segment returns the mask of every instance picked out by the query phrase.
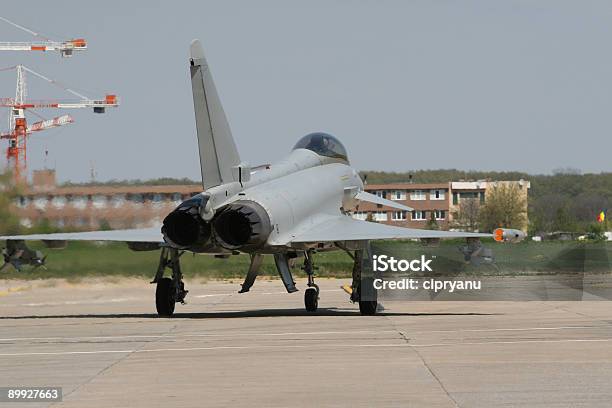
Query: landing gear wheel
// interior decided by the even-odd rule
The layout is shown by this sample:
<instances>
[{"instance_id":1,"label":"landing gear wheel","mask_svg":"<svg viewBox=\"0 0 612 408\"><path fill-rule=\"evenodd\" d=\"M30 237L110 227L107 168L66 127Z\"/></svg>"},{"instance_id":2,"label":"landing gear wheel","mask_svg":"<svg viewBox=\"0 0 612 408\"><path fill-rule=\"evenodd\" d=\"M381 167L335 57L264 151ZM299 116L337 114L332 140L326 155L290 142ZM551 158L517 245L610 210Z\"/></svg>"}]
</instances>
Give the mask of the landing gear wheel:
<instances>
[{"instance_id":1,"label":"landing gear wheel","mask_svg":"<svg viewBox=\"0 0 612 408\"><path fill-rule=\"evenodd\" d=\"M359 301L359 307L361 315L375 315L377 308L378 302L376 301Z\"/></svg>"},{"instance_id":2,"label":"landing gear wheel","mask_svg":"<svg viewBox=\"0 0 612 408\"><path fill-rule=\"evenodd\" d=\"M305 307L306 311L309 312L316 312L318 307L318 290L314 288L310 288L306 289L304 297Z\"/></svg>"},{"instance_id":3,"label":"landing gear wheel","mask_svg":"<svg viewBox=\"0 0 612 408\"><path fill-rule=\"evenodd\" d=\"M164 317L170 317L173 315L175 307L175 292L174 283L171 278L161 278L157 284L156 291L156 308L159 316Z\"/></svg>"}]
</instances>

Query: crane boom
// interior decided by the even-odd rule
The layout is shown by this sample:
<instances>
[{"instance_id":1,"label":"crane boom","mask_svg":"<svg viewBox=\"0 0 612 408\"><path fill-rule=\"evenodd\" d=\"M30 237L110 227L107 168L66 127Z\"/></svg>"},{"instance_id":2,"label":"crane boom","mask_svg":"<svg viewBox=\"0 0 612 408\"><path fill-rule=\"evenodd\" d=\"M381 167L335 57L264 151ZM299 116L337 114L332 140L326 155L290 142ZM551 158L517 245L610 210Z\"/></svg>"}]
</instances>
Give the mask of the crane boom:
<instances>
[{"instance_id":1,"label":"crane boom","mask_svg":"<svg viewBox=\"0 0 612 408\"><path fill-rule=\"evenodd\" d=\"M74 123L74 119L69 115L63 115L52 119L40 121L33 123L26 128L26 134L49 129L62 126L69 124ZM15 136L14 132L4 132L0 134L0 139L9 139Z\"/></svg>"},{"instance_id":2,"label":"crane boom","mask_svg":"<svg viewBox=\"0 0 612 408\"><path fill-rule=\"evenodd\" d=\"M7 107L19 109L46 108L60 108L64 109L85 108L95 108L118 107L118 99L116 95L111 94L107 94L104 99L61 100L31 100L20 102L13 98L0 98L0 107Z\"/></svg>"},{"instance_id":3,"label":"crane boom","mask_svg":"<svg viewBox=\"0 0 612 408\"><path fill-rule=\"evenodd\" d=\"M62 57L71 57L74 51L83 51L87 49L87 42L82 37L64 41L53 41L29 29L0 16L0 20L41 39L33 42L0 42L0 51L59 51Z\"/></svg>"}]
</instances>

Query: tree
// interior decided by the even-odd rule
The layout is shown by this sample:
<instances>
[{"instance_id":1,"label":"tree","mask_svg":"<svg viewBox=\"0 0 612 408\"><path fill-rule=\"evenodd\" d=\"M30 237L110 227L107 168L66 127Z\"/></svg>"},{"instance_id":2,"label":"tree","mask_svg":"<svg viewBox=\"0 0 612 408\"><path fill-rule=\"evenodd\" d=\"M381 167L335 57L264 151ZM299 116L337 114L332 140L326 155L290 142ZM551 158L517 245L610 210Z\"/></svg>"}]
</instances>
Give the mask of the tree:
<instances>
[{"instance_id":1,"label":"tree","mask_svg":"<svg viewBox=\"0 0 612 408\"><path fill-rule=\"evenodd\" d=\"M555 215L552 226L552 232L575 232L579 229L575 219L571 215L566 205L559 207L555 213Z\"/></svg>"},{"instance_id":2,"label":"tree","mask_svg":"<svg viewBox=\"0 0 612 408\"><path fill-rule=\"evenodd\" d=\"M490 188L487 192L487 199L484 204L480 207L479 221L481 230L486 231L490 231L499 227L521 229L525 229L527 206L525 194L521 194L518 186L514 184L500 184Z\"/></svg>"},{"instance_id":3,"label":"tree","mask_svg":"<svg viewBox=\"0 0 612 408\"><path fill-rule=\"evenodd\" d=\"M19 220L11 210L11 206L18 194L17 189L12 185L10 173L0 174L0 234L5 235L9 235L18 234L20 231L20 227Z\"/></svg>"},{"instance_id":4,"label":"tree","mask_svg":"<svg viewBox=\"0 0 612 408\"><path fill-rule=\"evenodd\" d=\"M478 228L480 209L480 203L478 198L462 198L459 204L459 208L455 215L455 223L457 227L470 231L474 231Z\"/></svg>"},{"instance_id":5,"label":"tree","mask_svg":"<svg viewBox=\"0 0 612 408\"><path fill-rule=\"evenodd\" d=\"M439 230L440 228L435 218L435 211L430 211L430 217L426 225L425 229L430 230Z\"/></svg>"},{"instance_id":6,"label":"tree","mask_svg":"<svg viewBox=\"0 0 612 408\"><path fill-rule=\"evenodd\" d=\"M587 228L587 232L590 239L598 241L603 241L607 239L608 238L604 235L607 229L604 223L591 223Z\"/></svg>"}]
</instances>

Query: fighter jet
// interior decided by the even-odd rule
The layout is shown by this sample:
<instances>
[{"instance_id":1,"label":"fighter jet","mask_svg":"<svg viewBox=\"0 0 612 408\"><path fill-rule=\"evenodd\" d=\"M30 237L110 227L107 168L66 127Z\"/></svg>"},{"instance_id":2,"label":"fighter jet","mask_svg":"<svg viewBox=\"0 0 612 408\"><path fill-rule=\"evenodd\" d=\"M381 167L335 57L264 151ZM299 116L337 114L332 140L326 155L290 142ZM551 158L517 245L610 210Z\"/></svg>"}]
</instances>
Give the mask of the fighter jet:
<instances>
[{"instance_id":1,"label":"fighter jet","mask_svg":"<svg viewBox=\"0 0 612 408\"><path fill-rule=\"evenodd\" d=\"M203 188L203 192L183 202L164 219L161 227L141 229L13 236L1 236L0 240L91 241L124 241L133 250L161 250L159 265L152 283L156 283L156 308L160 316L173 316L176 303L183 303L187 292L182 279L180 256L186 252L228 256L243 253L250 255L250 265L240 292L248 292L255 280L264 256L272 256L287 293L298 291L293 278L289 262L303 257L303 267L308 279L303 301L308 312L316 312L320 293L314 277L314 257L318 251L345 250L354 260L351 300L359 305L360 312L365 315L375 314L377 307L376 292L364 277L370 257L370 241L390 239L417 239L434 241L445 238L465 238L473 244L483 237L493 237L502 241L521 240L526 235L521 231L500 229L493 234L438 231L402 228L353 219L352 215L364 201L408 211L412 208L363 191L364 184L358 173L350 164L346 149L336 137L320 132L309 134L298 140L288 156L275 164L252 167L241 159L214 84L210 69L200 42L196 39L191 44L189 61ZM164 276L167 268L172 272L169 277Z\"/></svg>"}]
</instances>

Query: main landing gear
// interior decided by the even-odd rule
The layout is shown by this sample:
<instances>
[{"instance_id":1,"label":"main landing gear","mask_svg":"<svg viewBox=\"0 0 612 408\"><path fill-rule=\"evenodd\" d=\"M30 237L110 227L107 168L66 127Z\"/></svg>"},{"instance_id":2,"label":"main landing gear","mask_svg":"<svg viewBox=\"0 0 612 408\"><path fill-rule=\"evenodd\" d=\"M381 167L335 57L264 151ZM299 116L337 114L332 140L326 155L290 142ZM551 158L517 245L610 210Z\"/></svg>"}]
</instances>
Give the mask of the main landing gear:
<instances>
[{"instance_id":1,"label":"main landing gear","mask_svg":"<svg viewBox=\"0 0 612 408\"><path fill-rule=\"evenodd\" d=\"M378 305L377 298L377 291L374 287L374 280L371 262L372 256L370 241L365 241L362 249L356 249L352 255L348 250L347 252L353 259L352 283L351 288L351 301L359 304L359 310L362 315L372 315L376 314Z\"/></svg>"},{"instance_id":2,"label":"main landing gear","mask_svg":"<svg viewBox=\"0 0 612 408\"><path fill-rule=\"evenodd\" d=\"M305 308L307 312L316 312L318 307L319 293L319 287L315 284L314 279L314 270L316 269L313 263L312 255L312 251L304 251L304 261L303 270L307 275L308 281L307 285L308 287L305 292L304 297Z\"/></svg>"},{"instance_id":3,"label":"main landing gear","mask_svg":"<svg viewBox=\"0 0 612 408\"><path fill-rule=\"evenodd\" d=\"M180 256L184 253L176 249L167 247L162 247L157 272L154 279L151 283L156 283L156 308L159 316L164 317L171 317L174 312L176 302L184 303L184 299L188 292L184 287L180 265ZM164 277L165 268L171 269L172 273L172 278Z\"/></svg>"},{"instance_id":4,"label":"main landing gear","mask_svg":"<svg viewBox=\"0 0 612 408\"><path fill-rule=\"evenodd\" d=\"M373 285L374 280L371 261L372 257L371 244L367 241L362 243L353 251L345 250L353 259L353 268L352 275L353 281L351 287L351 301L359 304L359 310L362 315L375 315L378 307L377 292ZM304 301L306 312L316 312L318 308L319 293L320 291L314 280L314 272L316 269L313 262L314 250L308 250L304 252L304 260L303 269L306 274L308 279L307 288L304 294Z\"/></svg>"}]
</instances>

